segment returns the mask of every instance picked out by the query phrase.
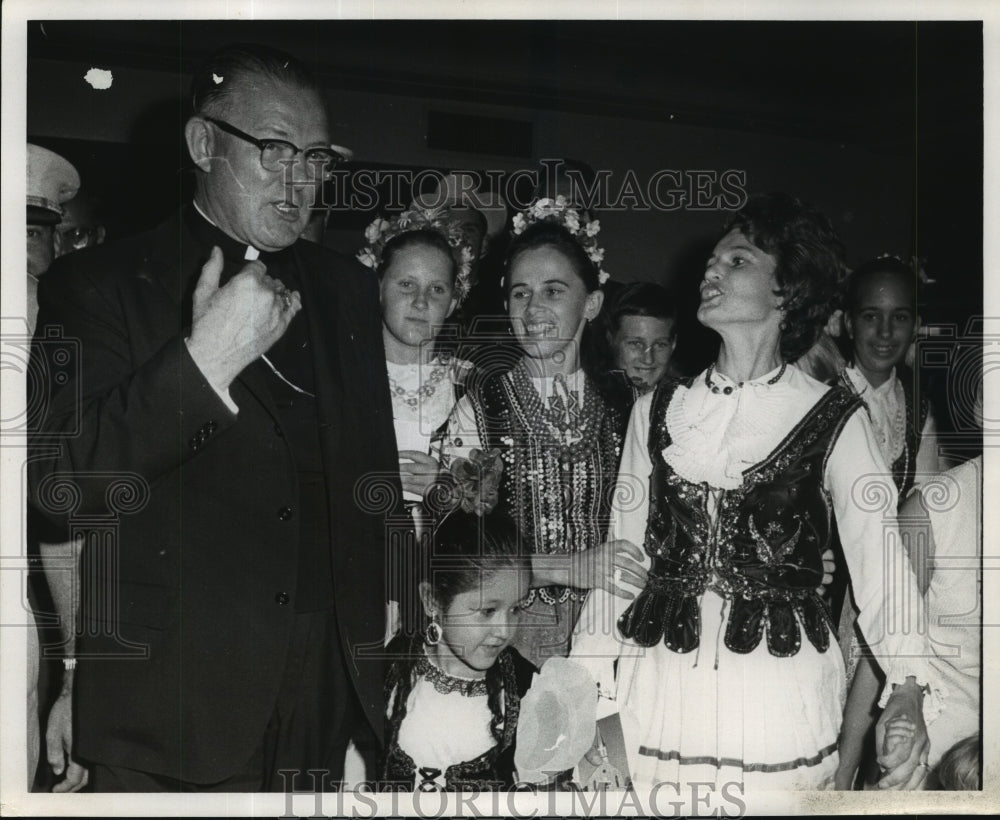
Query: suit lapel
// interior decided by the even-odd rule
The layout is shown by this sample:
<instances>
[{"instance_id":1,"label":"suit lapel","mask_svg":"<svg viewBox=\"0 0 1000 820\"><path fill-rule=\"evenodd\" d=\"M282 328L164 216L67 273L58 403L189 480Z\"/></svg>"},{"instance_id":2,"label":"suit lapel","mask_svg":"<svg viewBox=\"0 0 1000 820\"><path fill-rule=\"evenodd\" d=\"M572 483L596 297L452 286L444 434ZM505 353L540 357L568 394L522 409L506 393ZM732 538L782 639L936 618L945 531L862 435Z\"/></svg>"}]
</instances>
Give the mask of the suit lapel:
<instances>
[{"instance_id":1,"label":"suit lapel","mask_svg":"<svg viewBox=\"0 0 1000 820\"><path fill-rule=\"evenodd\" d=\"M151 319L160 316L165 325L160 329L166 339L177 333L178 326L182 327L185 336L189 335L192 319L192 301L194 288L200 274L201 267L208 258L210 251L188 226L188 214L181 212L155 233L149 251L138 276L157 280L177 307L177 311L171 314L163 312L150 312ZM239 392L245 392L262 405L273 418L277 419L277 410L267 385L266 365L258 359L240 373L231 388L235 402L240 405Z\"/></svg>"},{"instance_id":2,"label":"suit lapel","mask_svg":"<svg viewBox=\"0 0 1000 820\"><path fill-rule=\"evenodd\" d=\"M309 340L315 376L314 380L321 435L325 447L324 458L332 459L335 454L336 435L342 424L343 398L346 394L345 375L350 373L350 364L346 359L352 354L349 345L343 342L351 336L350 319L343 310L335 284L336 271L315 271L303 257L300 245L295 246L294 260L301 288L302 301L305 306Z\"/></svg>"}]
</instances>

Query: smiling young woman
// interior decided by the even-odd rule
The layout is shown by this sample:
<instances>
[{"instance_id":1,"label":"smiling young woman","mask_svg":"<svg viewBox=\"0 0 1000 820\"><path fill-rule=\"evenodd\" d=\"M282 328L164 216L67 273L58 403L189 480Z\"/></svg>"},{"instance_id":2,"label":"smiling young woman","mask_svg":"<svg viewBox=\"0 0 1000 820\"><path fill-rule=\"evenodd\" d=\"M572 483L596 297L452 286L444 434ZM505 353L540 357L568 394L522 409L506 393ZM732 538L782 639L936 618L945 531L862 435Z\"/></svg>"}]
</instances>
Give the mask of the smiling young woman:
<instances>
[{"instance_id":1,"label":"smiling young woman","mask_svg":"<svg viewBox=\"0 0 1000 820\"><path fill-rule=\"evenodd\" d=\"M567 654L571 632L587 590L594 587L614 588L623 581L640 588L645 574L637 562L642 553L634 545L606 540L611 498L627 416L627 405L601 392L584 366L591 321L599 314L603 300L600 270L593 257L603 256L591 241L596 231L579 212L562 201L541 200L536 207L514 217L515 233L505 260L508 314L523 356L512 370L476 386L460 401L450 423L446 451L450 456L465 455L473 448L498 449L505 465L500 487L500 506L516 520L526 551L533 555L533 581L515 644L530 661L539 664L548 656Z\"/></svg>"}]
</instances>

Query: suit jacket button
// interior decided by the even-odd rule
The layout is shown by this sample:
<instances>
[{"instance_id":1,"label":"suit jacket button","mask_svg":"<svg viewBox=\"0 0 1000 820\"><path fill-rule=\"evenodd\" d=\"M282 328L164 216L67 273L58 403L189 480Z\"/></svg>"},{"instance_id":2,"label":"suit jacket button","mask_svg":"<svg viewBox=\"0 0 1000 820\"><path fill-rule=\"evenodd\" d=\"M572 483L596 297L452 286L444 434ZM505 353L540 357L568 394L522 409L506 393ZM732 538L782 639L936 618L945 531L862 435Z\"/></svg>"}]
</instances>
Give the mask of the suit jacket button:
<instances>
[{"instance_id":1,"label":"suit jacket button","mask_svg":"<svg viewBox=\"0 0 1000 820\"><path fill-rule=\"evenodd\" d=\"M290 595L286 592L281 592L275 595L275 599L276 603L280 606L286 606L290 600Z\"/></svg>"},{"instance_id":2,"label":"suit jacket button","mask_svg":"<svg viewBox=\"0 0 1000 820\"><path fill-rule=\"evenodd\" d=\"M279 437L283 437L283 430L279 424L275 423L273 428L275 434Z\"/></svg>"},{"instance_id":3,"label":"suit jacket button","mask_svg":"<svg viewBox=\"0 0 1000 820\"><path fill-rule=\"evenodd\" d=\"M286 505L278 510L278 519L284 522L288 521L292 518L293 512L291 508Z\"/></svg>"},{"instance_id":4,"label":"suit jacket button","mask_svg":"<svg viewBox=\"0 0 1000 820\"><path fill-rule=\"evenodd\" d=\"M213 420L214 421L209 421L205 427L206 432L210 435L214 433L217 429L217 423Z\"/></svg>"}]
</instances>

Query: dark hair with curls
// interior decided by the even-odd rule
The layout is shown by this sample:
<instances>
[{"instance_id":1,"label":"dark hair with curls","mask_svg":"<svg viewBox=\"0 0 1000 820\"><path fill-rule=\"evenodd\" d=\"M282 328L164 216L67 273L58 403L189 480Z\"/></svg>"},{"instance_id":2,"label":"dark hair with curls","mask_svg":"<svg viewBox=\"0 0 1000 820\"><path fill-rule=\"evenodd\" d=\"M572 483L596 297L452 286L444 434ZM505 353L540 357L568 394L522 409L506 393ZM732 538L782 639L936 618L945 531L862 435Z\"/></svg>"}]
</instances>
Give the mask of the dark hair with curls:
<instances>
[{"instance_id":1,"label":"dark hair with curls","mask_svg":"<svg viewBox=\"0 0 1000 820\"><path fill-rule=\"evenodd\" d=\"M287 53L264 45L253 43L240 43L227 46L214 53L195 71L191 86L192 112L197 115L224 116L228 114L228 103L234 91L240 87L240 82L249 76L266 78L315 92L323 100L322 90L313 75L294 57ZM222 81L216 82L216 77L221 77Z\"/></svg>"},{"instance_id":2,"label":"dark hair with curls","mask_svg":"<svg viewBox=\"0 0 1000 820\"><path fill-rule=\"evenodd\" d=\"M398 254L411 247L424 247L441 251L450 260L450 272L453 285L458 271L458 262L455 257L455 251L443 234L436 230L427 228L399 233L388 241L382 251L382 257L376 271L380 281Z\"/></svg>"},{"instance_id":3,"label":"dark hair with curls","mask_svg":"<svg viewBox=\"0 0 1000 820\"><path fill-rule=\"evenodd\" d=\"M786 193L771 193L750 197L746 204L727 224L724 234L736 229L756 246L776 259L775 276L784 313L779 350L784 360L792 362L801 357L815 342L823 326L834 309L838 290L845 271L843 245L828 219L813 207Z\"/></svg>"},{"instance_id":4,"label":"dark hair with curls","mask_svg":"<svg viewBox=\"0 0 1000 820\"><path fill-rule=\"evenodd\" d=\"M908 296L908 300L915 313L917 300L917 279L913 268L896 257L887 256L869 260L855 268L849 275L845 291L845 309L849 311L855 310L861 306L862 291L868 281L878 275L888 275L896 277L903 285Z\"/></svg>"},{"instance_id":5,"label":"dark hair with curls","mask_svg":"<svg viewBox=\"0 0 1000 820\"><path fill-rule=\"evenodd\" d=\"M421 557L414 592L424 583L429 583L435 603L446 610L457 595L479 588L485 579L500 570L519 569L530 570L530 557L523 555L519 547L520 540L516 524L508 515L497 511L481 516L459 510L449 514L436 529L430 539L421 542ZM406 623L406 614L402 613L404 621L402 632L389 644L389 652L397 657L390 665L385 684L385 696L387 704L392 698L393 708L390 718L390 730L397 733L406 713L406 703L413 685L413 660L423 655L423 627ZM502 738L504 716L503 707L503 682L498 665L494 664L486 673L488 704L491 713L490 732L498 743Z\"/></svg>"}]
</instances>

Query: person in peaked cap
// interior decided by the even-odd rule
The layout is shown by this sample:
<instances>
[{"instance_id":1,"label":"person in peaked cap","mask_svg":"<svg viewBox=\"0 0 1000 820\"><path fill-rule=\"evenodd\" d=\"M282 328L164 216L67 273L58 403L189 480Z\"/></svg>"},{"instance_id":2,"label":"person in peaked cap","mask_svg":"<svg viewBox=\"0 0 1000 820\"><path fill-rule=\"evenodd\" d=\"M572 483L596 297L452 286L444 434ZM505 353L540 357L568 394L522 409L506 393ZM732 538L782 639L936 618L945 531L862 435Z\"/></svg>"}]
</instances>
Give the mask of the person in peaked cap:
<instances>
[{"instance_id":1,"label":"person in peaked cap","mask_svg":"<svg viewBox=\"0 0 1000 820\"><path fill-rule=\"evenodd\" d=\"M54 227L62 218L62 203L73 197L80 185L79 173L65 158L47 149L28 143L27 148L27 201L26 224L27 258L26 262L27 278L26 316L29 334L33 332L38 311L37 294L38 278L47 271L54 257ZM28 699L27 709L28 785L30 789L36 771L40 746L40 734L38 704L39 648L37 630L33 628L28 631L27 667L28 673L27 691Z\"/></svg>"},{"instance_id":2,"label":"person in peaked cap","mask_svg":"<svg viewBox=\"0 0 1000 820\"><path fill-rule=\"evenodd\" d=\"M80 187L80 177L74 166L63 157L48 149L29 143L27 147L27 272L28 276L27 319L33 332L37 311L37 299L36 295L38 278L47 271L55 255L55 227L63 218L63 203L74 197Z\"/></svg>"}]
</instances>

